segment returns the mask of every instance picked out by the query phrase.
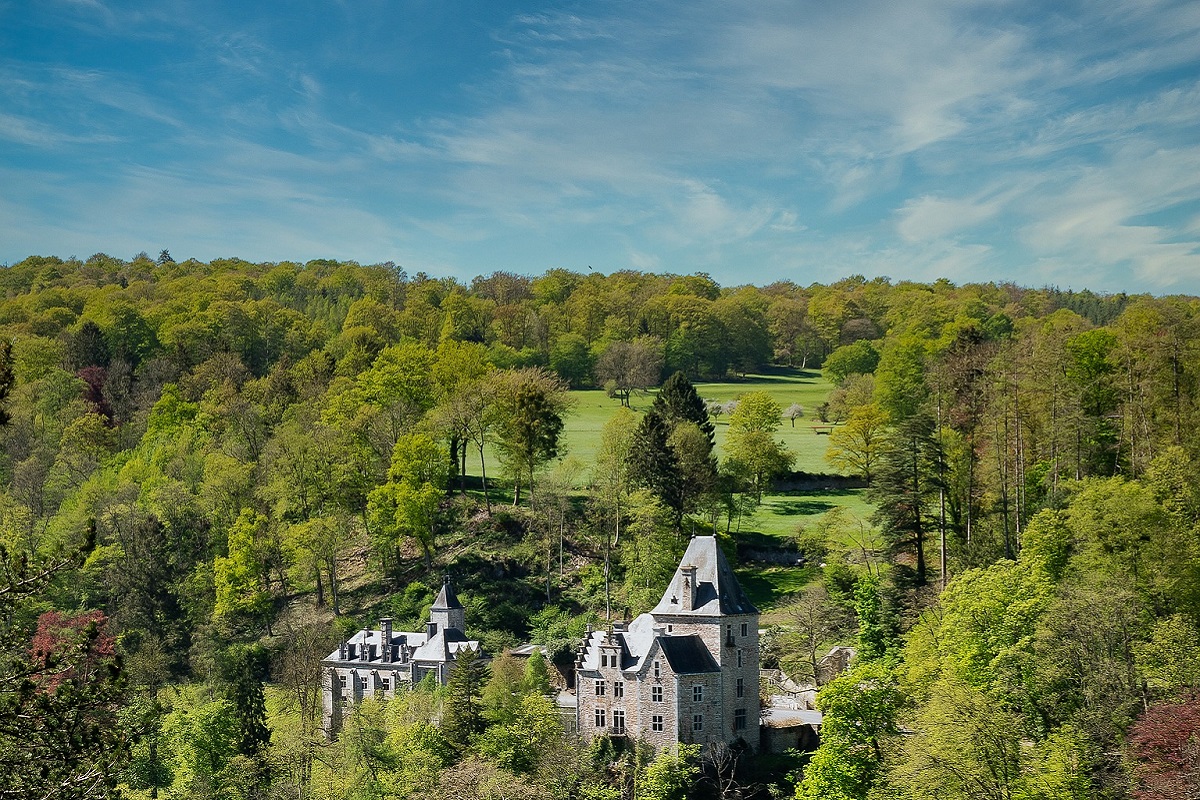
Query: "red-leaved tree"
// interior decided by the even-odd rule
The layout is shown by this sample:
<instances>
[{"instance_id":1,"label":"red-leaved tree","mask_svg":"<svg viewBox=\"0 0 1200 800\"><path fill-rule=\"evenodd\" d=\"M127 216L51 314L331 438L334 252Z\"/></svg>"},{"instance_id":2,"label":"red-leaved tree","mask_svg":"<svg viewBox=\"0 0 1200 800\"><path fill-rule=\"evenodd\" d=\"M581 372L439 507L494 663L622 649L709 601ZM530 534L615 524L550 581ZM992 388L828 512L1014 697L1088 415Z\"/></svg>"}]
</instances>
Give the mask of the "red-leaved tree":
<instances>
[{"instance_id":1,"label":"red-leaved tree","mask_svg":"<svg viewBox=\"0 0 1200 800\"><path fill-rule=\"evenodd\" d=\"M1140 800L1192 800L1200 796L1200 693L1193 691L1179 701L1152 705L1132 727L1129 738L1134 764L1135 789L1134 796Z\"/></svg>"},{"instance_id":2,"label":"red-leaved tree","mask_svg":"<svg viewBox=\"0 0 1200 800\"><path fill-rule=\"evenodd\" d=\"M39 616L29 652L35 671L32 678L42 691L52 692L68 680L86 684L108 678L116 665L115 639L106 633L107 617L99 610L68 617L57 611L46 612Z\"/></svg>"}]
</instances>

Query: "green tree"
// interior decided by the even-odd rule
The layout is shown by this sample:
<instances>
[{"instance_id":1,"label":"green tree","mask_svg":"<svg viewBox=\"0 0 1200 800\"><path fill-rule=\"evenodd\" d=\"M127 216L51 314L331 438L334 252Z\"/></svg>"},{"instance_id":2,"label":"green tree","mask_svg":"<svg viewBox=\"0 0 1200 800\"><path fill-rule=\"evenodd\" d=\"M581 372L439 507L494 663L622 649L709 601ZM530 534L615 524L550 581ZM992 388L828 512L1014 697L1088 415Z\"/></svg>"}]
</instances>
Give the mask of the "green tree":
<instances>
[{"instance_id":1,"label":"green tree","mask_svg":"<svg viewBox=\"0 0 1200 800\"><path fill-rule=\"evenodd\" d=\"M554 747L562 737L563 731L558 712L550 700L538 694L527 694L518 698L511 722L490 727L478 740L477 748L481 755L505 769L517 774L531 773L546 756L556 751Z\"/></svg>"},{"instance_id":2,"label":"green tree","mask_svg":"<svg viewBox=\"0 0 1200 800\"><path fill-rule=\"evenodd\" d=\"M710 447L714 441L715 428L709 416L706 404L696 391L694 386L683 372L675 372L664 383L656 397L653 407L672 428L683 422L689 422L697 426L709 441Z\"/></svg>"},{"instance_id":3,"label":"green tree","mask_svg":"<svg viewBox=\"0 0 1200 800\"><path fill-rule=\"evenodd\" d=\"M3 339L0 343L0 427L7 426L11 418L9 413L4 406L6 401L14 386L15 378L13 367L13 357L12 342Z\"/></svg>"},{"instance_id":4,"label":"green tree","mask_svg":"<svg viewBox=\"0 0 1200 800\"><path fill-rule=\"evenodd\" d=\"M400 436L395 445L387 483L373 490L368 497L367 514L376 548L397 569L401 560L400 545L407 537L418 543L428 563L432 559L438 508L444 497L448 474L448 460L444 448L427 434L413 433Z\"/></svg>"},{"instance_id":5,"label":"green tree","mask_svg":"<svg viewBox=\"0 0 1200 800\"><path fill-rule=\"evenodd\" d=\"M456 654L453 670L447 683L441 729L449 743L461 752L468 748L474 740L485 728L484 707L482 701L482 693L488 677L488 667L481 659L477 650L465 647Z\"/></svg>"},{"instance_id":6,"label":"green tree","mask_svg":"<svg viewBox=\"0 0 1200 800\"><path fill-rule=\"evenodd\" d=\"M523 675L522 684L525 691L547 696L552 693L553 688L550 682L547 661L540 650L534 650L526 662Z\"/></svg>"},{"instance_id":7,"label":"green tree","mask_svg":"<svg viewBox=\"0 0 1200 800\"><path fill-rule=\"evenodd\" d=\"M855 409L844 426L834 428L831 432L825 458L833 467L861 476L869 488L871 484L873 470L880 457L884 444L886 428L886 416L876 404L868 404Z\"/></svg>"},{"instance_id":8,"label":"green tree","mask_svg":"<svg viewBox=\"0 0 1200 800\"><path fill-rule=\"evenodd\" d=\"M879 364L880 354L870 341L864 339L836 348L824 361L824 372L839 386L851 375L857 374L862 375L873 373Z\"/></svg>"},{"instance_id":9,"label":"green tree","mask_svg":"<svg viewBox=\"0 0 1200 800\"><path fill-rule=\"evenodd\" d=\"M905 334L894 339L884 348L875 372L875 400L894 423L916 415L930 393L925 378L927 355L927 341L913 334Z\"/></svg>"},{"instance_id":10,"label":"green tree","mask_svg":"<svg viewBox=\"0 0 1200 800\"><path fill-rule=\"evenodd\" d=\"M252 787L258 792L266 791L270 783L269 748L271 733L267 725L267 713L263 681L269 673L270 653L260 645L246 645L233 647L225 656L223 666L224 677L228 685L228 697L232 704L237 725L236 752L247 759L250 774L243 776L247 780L243 785Z\"/></svg>"},{"instance_id":11,"label":"green tree","mask_svg":"<svg viewBox=\"0 0 1200 800\"><path fill-rule=\"evenodd\" d=\"M917 585L924 585L927 581L927 567L926 550L929 537L937 531L938 522L935 512L940 476L938 468L942 458L940 446L934 434L934 422L926 416L916 415L905 419L890 432L883 450L871 495L878 508L873 521L879 526L893 554L904 553L913 557Z\"/></svg>"},{"instance_id":12,"label":"green tree","mask_svg":"<svg viewBox=\"0 0 1200 800\"><path fill-rule=\"evenodd\" d=\"M578 334L566 333L557 338L551 348L549 362L550 368L573 388L579 388L590 383L593 369L592 357L585 339Z\"/></svg>"},{"instance_id":13,"label":"green tree","mask_svg":"<svg viewBox=\"0 0 1200 800\"><path fill-rule=\"evenodd\" d=\"M683 512L682 481L677 456L669 442L670 428L663 416L653 408L644 414L634 434L629 463L630 476L632 484L648 489L672 510L677 528L681 523Z\"/></svg>"},{"instance_id":14,"label":"green tree","mask_svg":"<svg viewBox=\"0 0 1200 800\"><path fill-rule=\"evenodd\" d=\"M490 663L490 676L481 693L481 701L483 705L483 716L491 725L505 725L513 722L524 693L523 677L524 668L516 658L504 652Z\"/></svg>"},{"instance_id":15,"label":"green tree","mask_svg":"<svg viewBox=\"0 0 1200 800\"><path fill-rule=\"evenodd\" d=\"M750 486L758 502L772 477L791 468L795 458L782 442L775 439L773 434L781 426L782 410L766 391L749 392L738 399L738 405L731 415L726 445L731 471Z\"/></svg>"},{"instance_id":16,"label":"green tree","mask_svg":"<svg viewBox=\"0 0 1200 800\"><path fill-rule=\"evenodd\" d=\"M1028 793L1027 776L1031 769L1023 747L1021 721L978 690L964 683L947 680L934 685L930 699L921 707L913 724L916 733L905 741L902 755L890 774L892 782L903 790L905 797L924 798L960 797L975 800L1007 800Z\"/></svg>"},{"instance_id":17,"label":"green tree","mask_svg":"<svg viewBox=\"0 0 1200 800\"><path fill-rule=\"evenodd\" d=\"M796 791L797 800L855 800L865 797L881 778L886 741L897 733L896 715L903 698L886 662L875 661L860 665L823 687L817 697L817 706L823 713L821 744L810 760Z\"/></svg>"},{"instance_id":18,"label":"green tree","mask_svg":"<svg viewBox=\"0 0 1200 800\"><path fill-rule=\"evenodd\" d=\"M557 377L538 368L497 373L494 386L496 403L493 407L496 414L496 423L493 428L494 440L503 462L514 479L514 505L519 504L522 484L527 483L532 498L534 477L541 467L559 455L560 437L563 427L563 415L571 406L564 385Z\"/></svg>"},{"instance_id":19,"label":"green tree","mask_svg":"<svg viewBox=\"0 0 1200 800\"><path fill-rule=\"evenodd\" d=\"M636 796L645 800L683 800L691 790L700 773L699 759L700 755L700 745L679 744L672 753L672 750L662 750L637 778L637 787Z\"/></svg>"},{"instance_id":20,"label":"green tree","mask_svg":"<svg viewBox=\"0 0 1200 800\"><path fill-rule=\"evenodd\" d=\"M213 616L220 620L229 620L244 616L253 619L267 617L268 627L271 602L268 581L270 565L266 553L269 520L251 509L244 509L228 533L228 556L217 556L213 564L213 576L216 595Z\"/></svg>"}]
</instances>

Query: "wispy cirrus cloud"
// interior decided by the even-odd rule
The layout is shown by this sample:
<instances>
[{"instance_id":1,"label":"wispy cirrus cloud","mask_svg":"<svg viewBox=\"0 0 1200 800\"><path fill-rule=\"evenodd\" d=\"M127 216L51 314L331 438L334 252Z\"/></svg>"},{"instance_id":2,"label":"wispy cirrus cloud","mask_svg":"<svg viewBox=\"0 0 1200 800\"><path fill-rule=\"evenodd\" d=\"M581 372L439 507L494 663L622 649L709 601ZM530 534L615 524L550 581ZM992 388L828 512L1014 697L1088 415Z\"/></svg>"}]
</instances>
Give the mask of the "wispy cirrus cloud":
<instances>
[{"instance_id":1,"label":"wispy cirrus cloud","mask_svg":"<svg viewBox=\"0 0 1200 800\"><path fill-rule=\"evenodd\" d=\"M66 187L70 173L100 163L109 204L88 206L88 213L126 215L111 230L161 229L208 248L222 235L229 251L298 247L402 259L415 268L484 272L499 262L534 270L559 262L710 272L734 282L833 279L835 272L1047 283L1047 271L1100 288L1200 287L1195 256L1200 199L1194 145L1200 134L1200 8L1193 3L1144 0L1104 4L921 0L900 4L871 0L841 4L771 0L739 7L720 2L614 3L563 9L521 2L460 13L420 2L345 4L308 16L287 4L213 4L216 13L198 14L188 3L142 4L106 0L86 6L53 3L39 20L42 32L70 16L69 35L140 42L145 64L0 57L0 140L58 155L61 165L41 165ZM145 202L145 187L157 181L192 198L188 206ZM66 191L45 207L77 208ZM267 218L255 230L231 213ZM202 232L188 234L184 208ZM9 163L10 177L20 182L21 165Z\"/></svg>"}]
</instances>

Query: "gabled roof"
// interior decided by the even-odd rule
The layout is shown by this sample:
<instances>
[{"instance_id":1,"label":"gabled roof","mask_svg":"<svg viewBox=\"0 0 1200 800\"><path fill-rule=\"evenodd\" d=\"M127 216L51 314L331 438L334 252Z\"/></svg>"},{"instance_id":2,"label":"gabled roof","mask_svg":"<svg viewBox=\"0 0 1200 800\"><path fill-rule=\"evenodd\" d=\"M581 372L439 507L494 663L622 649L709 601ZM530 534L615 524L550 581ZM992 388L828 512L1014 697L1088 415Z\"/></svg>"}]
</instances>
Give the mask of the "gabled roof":
<instances>
[{"instance_id":1,"label":"gabled roof","mask_svg":"<svg viewBox=\"0 0 1200 800\"><path fill-rule=\"evenodd\" d=\"M432 606L432 610L451 610L464 608L458 599L451 586L449 576L446 576L441 589Z\"/></svg>"},{"instance_id":2,"label":"gabled roof","mask_svg":"<svg viewBox=\"0 0 1200 800\"><path fill-rule=\"evenodd\" d=\"M692 538L680 564L658 605L652 610L651 614L685 614L705 616L713 616L725 614L758 614L758 610L748 599L737 580L715 537L711 536L697 536ZM696 572L695 597L692 610L683 611L684 583L683 568L694 565Z\"/></svg>"},{"instance_id":3,"label":"gabled roof","mask_svg":"<svg viewBox=\"0 0 1200 800\"><path fill-rule=\"evenodd\" d=\"M413 652L412 660L416 662L428 663L453 661L457 652L464 648L479 650L479 642L472 640L468 640L461 630L454 628L447 628L438 632Z\"/></svg>"},{"instance_id":4,"label":"gabled roof","mask_svg":"<svg viewBox=\"0 0 1200 800\"><path fill-rule=\"evenodd\" d=\"M672 670L677 674L689 674L719 672L720 668L713 658L700 636L694 634L683 636L667 635L658 637L658 641L666 659Z\"/></svg>"}]
</instances>

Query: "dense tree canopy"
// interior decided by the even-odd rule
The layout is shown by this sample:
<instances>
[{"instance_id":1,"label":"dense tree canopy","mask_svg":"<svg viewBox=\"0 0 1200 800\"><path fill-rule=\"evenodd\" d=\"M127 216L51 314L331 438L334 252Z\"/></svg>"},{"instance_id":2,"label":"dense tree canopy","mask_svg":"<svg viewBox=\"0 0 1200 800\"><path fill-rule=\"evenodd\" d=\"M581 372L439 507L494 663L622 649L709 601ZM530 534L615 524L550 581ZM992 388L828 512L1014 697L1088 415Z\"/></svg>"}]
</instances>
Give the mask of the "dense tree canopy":
<instances>
[{"instance_id":1,"label":"dense tree canopy","mask_svg":"<svg viewBox=\"0 0 1200 800\"><path fill-rule=\"evenodd\" d=\"M500 788L531 797L678 796L696 782L695 753L653 761L569 747L544 701L545 675L513 676L491 700L485 670L447 696L426 687L388 704L365 703L337 744L317 746L314 661L366 614L419 623L442 569L455 569L478 634L496 651L527 636L568 654L589 619L642 610L674 568L686 522L729 528L792 464L777 435L785 413L769 396L746 391L723 417L723 445L692 381L738 378L771 367L824 368L838 388L812 414L831 423L830 464L870 482L879 531L862 521L853 547L809 566L816 581L796 603L785 663L814 665L818 643L856 642L860 661L823 693L825 740L799 785L803 796L1151 797L1194 791L1191 741L1172 734L1191 719L1200 614L1200 485L1195 464L1200 452L1200 301L989 285L918 284L855 276L824 286L719 287L708 275L551 271L533 278L499 271L468 282L349 262L178 261L161 257L30 258L0 270L0 542L6 571L0 627L0 764L20 792L102 797L120 782L132 796L349 796L489 796ZM615 415L594 458L565 459L569 388L609 388ZM803 611L804 600L848 622L831 632ZM631 401L669 375L647 412Z\"/></svg>"}]
</instances>

